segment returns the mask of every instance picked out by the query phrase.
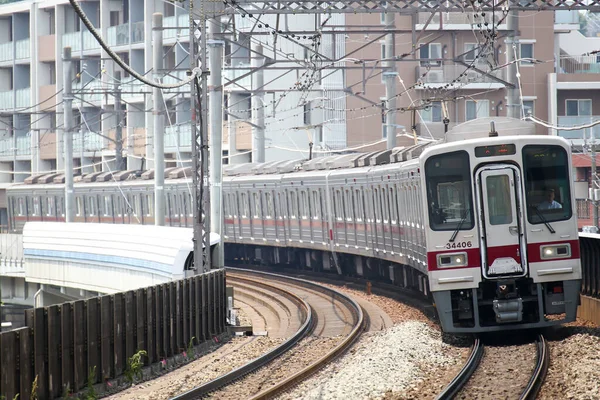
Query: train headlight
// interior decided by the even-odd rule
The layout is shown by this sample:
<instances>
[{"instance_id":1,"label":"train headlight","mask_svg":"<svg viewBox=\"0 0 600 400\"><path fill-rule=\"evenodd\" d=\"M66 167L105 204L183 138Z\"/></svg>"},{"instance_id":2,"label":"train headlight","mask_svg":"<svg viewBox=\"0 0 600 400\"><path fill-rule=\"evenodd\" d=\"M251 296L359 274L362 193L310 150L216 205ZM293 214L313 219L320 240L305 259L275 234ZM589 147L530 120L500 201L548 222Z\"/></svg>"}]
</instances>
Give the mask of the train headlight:
<instances>
[{"instance_id":1,"label":"train headlight","mask_svg":"<svg viewBox=\"0 0 600 400\"><path fill-rule=\"evenodd\" d=\"M550 245L541 247L541 259L548 259L567 258L571 256L571 251L570 244L561 244L557 245Z\"/></svg>"},{"instance_id":2,"label":"train headlight","mask_svg":"<svg viewBox=\"0 0 600 400\"><path fill-rule=\"evenodd\" d=\"M437 254L437 264L438 268L456 267L468 265L468 261L467 254L463 252L455 253Z\"/></svg>"}]
</instances>

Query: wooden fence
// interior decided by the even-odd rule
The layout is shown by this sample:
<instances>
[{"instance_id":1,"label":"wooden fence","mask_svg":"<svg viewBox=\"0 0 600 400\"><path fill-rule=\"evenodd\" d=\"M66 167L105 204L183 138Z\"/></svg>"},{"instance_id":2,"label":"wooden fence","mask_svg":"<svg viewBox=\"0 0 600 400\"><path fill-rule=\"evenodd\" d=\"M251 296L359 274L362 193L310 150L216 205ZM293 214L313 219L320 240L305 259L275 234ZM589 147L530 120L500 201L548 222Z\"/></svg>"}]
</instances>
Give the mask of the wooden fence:
<instances>
[{"instance_id":1,"label":"wooden fence","mask_svg":"<svg viewBox=\"0 0 600 400\"><path fill-rule=\"evenodd\" d=\"M146 366L181 352L187 348L191 338L196 345L224 331L226 306L225 297L225 270L217 270L181 280L135 290L26 311L26 327L12 331L0 333L0 395L10 400L19 393L19 400L30 400L33 380L37 377L37 395L40 400L62 397L67 386L74 393L87 385L89 371L96 366L95 384L124 374L128 358L141 349L148 353L144 359Z\"/></svg>"}]
</instances>

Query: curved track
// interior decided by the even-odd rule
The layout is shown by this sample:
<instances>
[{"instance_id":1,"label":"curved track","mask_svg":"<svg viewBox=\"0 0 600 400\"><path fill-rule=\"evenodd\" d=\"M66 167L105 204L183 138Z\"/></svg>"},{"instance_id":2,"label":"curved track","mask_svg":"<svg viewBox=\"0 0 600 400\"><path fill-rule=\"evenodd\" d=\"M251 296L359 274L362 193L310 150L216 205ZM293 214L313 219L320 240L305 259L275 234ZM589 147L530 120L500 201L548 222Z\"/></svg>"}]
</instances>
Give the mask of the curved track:
<instances>
[{"instance_id":1,"label":"curved track","mask_svg":"<svg viewBox=\"0 0 600 400\"><path fill-rule=\"evenodd\" d=\"M464 366L450 383L436 398L438 400L449 400L455 398L466 386L472 376L477 369L484 354L484 346L479 337L475 337L471 352ZM539 392L541 388L547 373L549 365L549 349L546 341L542 334L538 334L536 341L536 352L537 354L536 363L530 378L519 397L520 400L534 400Z\"/></svg>"},{"instance_id":2,"label":"curved track","mask_svg":"<svg viewBox=\"0 0 600 400\"><path fill-rule=\"evenodd\" d=\"M227 268L227 279L238 287L248 289L252 286L278 292L291 294L305 304L306 311L306 318L300 330L290 339L270 352L223 376L180 395L174 398L179 400L200 398L243 378L247 375L274 360L288 351L302 339L310 334L315 336L335 338L340 336L340 342L328 353L306 367L299 370L280 381L273 384L267 389L257 394L253 394L254 398L262 398L271 397L304 379L347 349L359 336L363 329L366 322L361 308L356 302L345 295L334 290L308 281L286 277L280 275ZM290 321L293 320L293 311L290 310Z\"/></svg>"}]
</instances>

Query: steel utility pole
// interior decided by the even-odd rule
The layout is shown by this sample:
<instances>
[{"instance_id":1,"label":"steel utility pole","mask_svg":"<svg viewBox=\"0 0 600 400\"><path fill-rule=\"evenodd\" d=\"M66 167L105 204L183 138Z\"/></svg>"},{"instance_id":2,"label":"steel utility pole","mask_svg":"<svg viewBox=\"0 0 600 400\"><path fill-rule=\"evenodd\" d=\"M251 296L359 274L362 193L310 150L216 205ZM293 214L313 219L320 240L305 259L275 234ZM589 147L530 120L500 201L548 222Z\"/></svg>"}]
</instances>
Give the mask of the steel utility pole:
<instances>
[{"instance_id":1,"label":"steel utility pole","mask_svg":"<svg viewBox=\"0 0 600 400\"><path fill-rule=\"evenodd\" d=\"M221 240L216 246L216 250L213 252L212 265L213 268L224 268L224 257L222 239L222 146L223 136L222 132L223 124L223 100L222 77L223 54L224 42L220 40L221 28L221 24L220 19L216 18L211 20L208 25L208 49L209 53L208 57L210 64L209 101L210 109L209 113L210 119L210 142L211 148L210 152L211 190L210 206L211 214L210 218L211 224L211 232L218 234Z\"/></svg>"},{"instance_id":2,"label":"steel utility pole","mask_svg":"<svg viewBox=\"0 0 600 400\"><path fill-rule=\"evenodd\" d=\"M72 72L71 47L65 47L63 50L63 80L64 90L63 94L64 110L64 136L63 134L65 157L64 163L65 179L65 210L66 222L74 222L74 198L73 175L73 134L72 130L73 116L72 103L73 99L72 92Z\"/></svg>"},{"instance_id":3,"label":"steel utility pole","mask_svg":"<svg viewBox=\"0 0 600 400\"><path fill-rule=\"evenodd\" d=\"M386 71L383 74L385 82L386 96L386 100L385 129L387 141L387 149L393 149L396 145L396 89L397 73L395 69L395 62L391 59L395 57L395 33L388 33L385 39L385 59L390 60L385 62ZM390 11L385 13L385 26L386 30L395 30L395 13Z\"/></svg>"},{"instance_id":4,"label":"steel utility pole","mask_svg":"<svg viewBox=\"0 0 600 400\"><path fill-rule=\"evenodd\" d=\"M519 30L518 11L510 9L507 18L507 29L509 35L506 40L506 58L508 65L508 69L507 82L511 83L514 86L507 88L507 116L512 118L521 119L520 106L519 85L517 77L517 66L519 54L518 41Z\"/></svg>"},{"instance_id":5,"label":"steel utility pole","mask_svg":"<svg viewBox=\"0 0 600 400\"><path fill-rule=\"evenodd\" d=\"M263 69L257 69L262 67L265 61L263 55L263 48L261 44L252 44L251 67L258 70L253 74L252 85L252 93L251 102L253 121L254 125L252 129L253 135L252 162L259 163L265 162L265 151L264 108L264 78Z\"/></svg>"},{"instance_id":6,"label":"steel utility pole","mask_svg":"<svg viewBox=\"0 0 600 400\"><path fill-rule=\"evenodd\" d=\"M153 87L154 121L154 193L155 197L154 201L155 221L155 225L160 226L164 225L165 221L164 182L164 172L165 168L164 159L164 103L161 89ZM153 77L154 81L160 82L162 77L163 61L163 15L160 13L153 13Z\"/></svg>"},{"instance_id":7,"label":"steel utility pole","mask_svg":"<svg viewBox=\"0 0 600 400\"><path fill-rule=\"evenodd\" d=\"M123 148L122 125L121 98L121 71L115 71L114 96L114 107L116 119L115 138L115 158L116 170L120 171L125 169L123 161Z\"/></svg>"}]
</instances>

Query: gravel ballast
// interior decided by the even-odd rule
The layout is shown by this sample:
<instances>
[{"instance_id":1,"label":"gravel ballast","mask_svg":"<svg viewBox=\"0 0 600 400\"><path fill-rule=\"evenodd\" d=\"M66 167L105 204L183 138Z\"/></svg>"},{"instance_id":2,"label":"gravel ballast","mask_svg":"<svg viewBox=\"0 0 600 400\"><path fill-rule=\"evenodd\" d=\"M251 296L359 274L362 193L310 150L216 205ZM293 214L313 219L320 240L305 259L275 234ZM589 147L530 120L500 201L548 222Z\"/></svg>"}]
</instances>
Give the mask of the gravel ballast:
<instances>
[{"instance_id":1,"label":"gravel ballast","mask_svg":"<svg viewBox=\"0 0 600 400\"><path fill-rule=\"evenodd\" d=\"M440 332L432 329L425 322L407 321L384 331L373 333L365 333L354 347L344 356L323 369L314 376L291 391L282 395L280 399L374 399L399 396L422 381L425 376L425 370L434 370L440 374L445 370L461 366L463 349L451 346L442 342Z\"/></svg>"}]
</instances>

